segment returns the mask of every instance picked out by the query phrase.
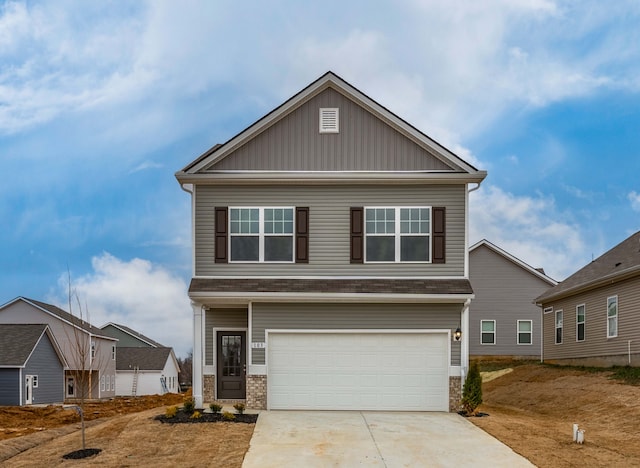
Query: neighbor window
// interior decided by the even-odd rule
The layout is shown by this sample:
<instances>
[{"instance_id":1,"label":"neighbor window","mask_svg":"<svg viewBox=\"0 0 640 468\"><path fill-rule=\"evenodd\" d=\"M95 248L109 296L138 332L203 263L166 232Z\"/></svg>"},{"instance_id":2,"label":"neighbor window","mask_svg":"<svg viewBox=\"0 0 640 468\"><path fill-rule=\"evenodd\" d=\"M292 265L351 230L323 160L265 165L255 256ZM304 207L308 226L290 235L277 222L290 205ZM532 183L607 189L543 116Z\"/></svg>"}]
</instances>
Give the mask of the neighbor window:
<instances>
[{"instance_id":1,"label":"neighbor window","mask_svg":"<svg viewBox=\"0 0 640 468\"><path fill-rule=\"evenodd\" d=\"M293 262L294 244L294 208L230 208L230 253L232 262Z\"/></svg>"},{"instance_id":2,"label":"neighbor window","mask_svg":"<svg viewBox=\"0 0 640 468\"><path fill-rule=\"evenodd\" d=\"M32 387L34 388L38 388L38 377L37 375L33 375L32 378Z\"/></svg>"},{"instance_id":3,"label":"neighbor window","mask_svg":"<svg viewBox=\"0 0 640 468\"><path fill-rule=\"evenodd\" d=\"M91 344L91 349L90 351L92 360L94 357L95 359L96 345L95 341L93 341L92 339Z\"/></svg>"},{"instance_id":4,"label":"neighbor window","mask_svg":"<svg viewBox=\"0 0 640 468\"><path fill-rule=\"evenodd\" d=\"M495 344L496 342L495 336L496 328L496 324L495 320L481 320L481 344Z\"/></svg>"},{"instance_id":5,"label":"neighbor window","mask_svg":"<svg viewBox=\"0 0 640 468\"><path fill-rule=\"evenodd\" d=\"M583 304L576 307L576 341L585 341L585 332L586 310L586 306Z\"/></svg>"},{"instance_id":6,"label":"neighbor window","mask_svg":"<svg viewBox=\"0 0 640 468\"><path fill-rule=\"evenodd\" d=\"M75 378L70 376L71 377L67 377L66 382L66 391L67 397L75 397Z\"/></svg>"},{"instance_id":7,"label":"neighbor window","mask_svg":"<svg viewBox=\"0 0 640 468\"><path fill-rule=\"evenodd\" d=\"M100 389L101 391L105 391L105 377L103 374L100 379Z\"/></svg>"},{"instance_id":8,"label":"neighbor window","mask_svg":"<svg viewBox=\"0 0 640 468\"><path fill-rule=\"evenodd\" d=\"M114 391L115 391L115 375L116 374L112 375L111 382L111 390Z\"/></svg>"},{"instance_id":9,"label":"neighbor window","mask_svg":"<svg viewBox=\"0 0 640 468\"><path fill-rule=\"evenodd\" d=\"M607 299L607 337L610 338L618 336L618 296L612 296Z\"/></svg>"},{"instance_id":10,"label":"neighbor window","mask_svg":"<svg viewBox=\"0 0 640 468\"><path fill-rule=\"evenodd\" d=\"M562 310L558 310L555 314L555 343L557 344L561 344L562 342L563 336L563 312Z\"/></svg>"},{"instance_id":11,"label":"neighbor window","mask_svg":"<svg viewBox=\"0 0 640 468\"><path fill-rule=\"evenodd\" d=\"M110 379L111 376L110 375L106 375L106 383L105 387L106 391L110 391L111 384Z\"/></svg>"},{"instance_id":12,"label":"neighbor window","mask_svg":"<svg viewBox=\"0 0 640 468\"><path fill-rule=\"evenodd\" d=\"M532 344L532 320L517 320L517 327L518 330L517 335L517 343L520 345L528 345Z\"/></svg>"},{"instance_id":13,"label":"neighbor window","mask_svg":"<svg viewBox=\"0 0 640 468\"><path fill-rule=\"evenodd\" d=\"M365 222L366 262L430 262L431 212L431 207L405 207L403 208L365 208Z\"/></svg>"},{"instance_id":14,"label":"neighbor window","mask_svg":"<svg viewBox=\"0 0 640 468\"><path fill-rule=\"evenodd\" d=\"M114 345L112 345L112 360L116 360L116 346Z\"/></svg>"}]
</instances>

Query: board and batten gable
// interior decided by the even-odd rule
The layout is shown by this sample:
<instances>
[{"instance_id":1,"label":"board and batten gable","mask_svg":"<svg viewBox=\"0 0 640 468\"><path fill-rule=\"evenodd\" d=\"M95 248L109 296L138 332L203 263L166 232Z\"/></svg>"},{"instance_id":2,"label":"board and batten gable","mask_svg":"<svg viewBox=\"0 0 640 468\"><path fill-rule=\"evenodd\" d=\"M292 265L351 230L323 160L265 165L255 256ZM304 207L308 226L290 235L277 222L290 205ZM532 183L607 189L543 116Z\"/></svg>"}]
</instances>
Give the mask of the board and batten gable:
<instances>
[{"instance_id":1,"label":"board and batten gable","mask_svg":"<svg viewBox=\"0 0 640 468\"><path fill-rule=\"evenodd\" d=\"M204 173L211 170L220 171L228 170L241 171L452 171L453 168L335 89L328 88L299 107L221 160L204 169ZM319 133L319 112L320 108L337 108L339 113L339 133Z\"/></svg>"},{"instance_id":2,"label":"board and batten gable","mask_svg":"<svg viewBox=\"0 0 640 468\"><path fill-rule=\"evenodd\" d=\"M631 365L640 366L640 277L636 276L625 280L578 294L543 303L543 309L551 309L550 313L543 314L544 337L543 354L545 362L554 361L571 364L571 360L582 365L628 365L628 356L630 351L632 358ZM616 337L607 338L607 297L618 296L618 332ZM585 341L576 341L576 306L585 305ZM555 344L555 313L558 309L563 311L563 339L561 344Z\"/></svg>"},{"instance_id":3,"label":"board and batten gable","mask_svg":"<svg viewBox=\"0 0 640 468\"><path fill-rule=\"evenodd\" d=\"M195 187L195 225L194 229L195 251L195 276L213 276L240 277L247 276L248 264L215 263L215 206L251 207L302 206L309 208L309 262L305 264L295 264L251 263L251 276L410 276L459 277L465 275L466 227L465 211L467 194L465 184L455 185L341 185L279 186L263 185L253 186L203 185ZM372 263L356 264L350 263L350 208L356 206L387 207L418 206L446 207L446 262L442 264L408 263Z\"/></svg>"},{"instance_id":4,"label":"board and batten gable","mask_svg":"<svg viewBox=\"0 0 640 468\"><path fill-rule=\"evenodd\" d=\"M471 356L504 356L539 357L541 352L541 310L534 302L535 298L557 283L554 281L522 263L517 263L485 243L480 243L474 248L470 249L469 260L470 281L474 291L475 297L470 306L469 313L469 343ZM496 337L495 344L481 344L481 320L496 320ZM532 344L518 344L518 333L517 324L518 320L532 320Z\"/></svg>"},{"instance_id":5,"label":"board and batten gable","mask_svg":"<svg viewBox=\"0 0 640 468\"><path fill-rule=\"evenodd\" d=\"M253 303L252 308L252 323L251 338L252 342L265 342L265 329L284 330L392 330L455 330L460 324L460 306L456 304L387 304L305 303L301 304L289 303ZM252 349L252 365L265 365L265 349ZM451 342L451 365L460 365L460 342Z\"/></svg>"}]
</instances>

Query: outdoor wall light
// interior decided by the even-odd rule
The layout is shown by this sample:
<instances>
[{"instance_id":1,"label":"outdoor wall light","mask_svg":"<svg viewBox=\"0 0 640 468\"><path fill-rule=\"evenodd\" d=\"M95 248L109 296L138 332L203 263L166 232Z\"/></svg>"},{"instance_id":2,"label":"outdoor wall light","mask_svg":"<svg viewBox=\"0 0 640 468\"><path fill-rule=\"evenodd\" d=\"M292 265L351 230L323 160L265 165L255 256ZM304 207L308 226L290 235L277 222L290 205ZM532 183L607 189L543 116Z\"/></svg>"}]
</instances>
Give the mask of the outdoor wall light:
<instances>
[{"instance_id":1,"label":"outdoor wall light","mask_svg":"<svg viewBox=\"0 0 640 468\"><path fill-rule=\"evenodd\" d=\"M462 333L462 332L459 326L455 331L454 333L454 337L455 341L460 341Z\"/></svg>"}]
</instances>

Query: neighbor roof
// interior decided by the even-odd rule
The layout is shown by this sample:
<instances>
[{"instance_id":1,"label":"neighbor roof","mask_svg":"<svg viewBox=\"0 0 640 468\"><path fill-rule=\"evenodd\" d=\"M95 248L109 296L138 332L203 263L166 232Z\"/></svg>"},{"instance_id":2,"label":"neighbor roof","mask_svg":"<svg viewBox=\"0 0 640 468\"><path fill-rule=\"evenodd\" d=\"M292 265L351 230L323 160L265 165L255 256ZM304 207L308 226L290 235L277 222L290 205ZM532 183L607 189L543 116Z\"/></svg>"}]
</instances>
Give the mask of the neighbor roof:
<instances>
[{"instance_id":1,"label":"neighbor roof","mask_svg":"<svg viewBox=\"0 0 640 468\"><path fill-rule=\"evenodd\" d=\"M128 327L124 325L118 324L110 322L105 325L101 327L101 330L108 334L108 330L105 330L106 327L111 326L119 329L123 332L128 334L133 337L139 340L143 341L152 346L158 348L163 348L163 345Z\"/></svg>"},{"instance_id":2,"label":"neighbor roof","mask_svg":"<svg viewBox=\"0 0 640 468\"><path fill-rule=\"evenodd\" d=\"M138 347L118 347L116 357L116 370L134 370L135 366L140 370L154 370L159 371L163 369L173 348L162 347L158 348Z\"/></svg>"},{"instance_id":3,"label":"neighbor roof","mask_svg":"<svg viewBox=\"0 0 640 468\"><path fill-rule=\"evenodd\" d=\"M47 324L0 324L0 367L23 367L39 341L47 329Z\"/></svg>"},{"instance_id":4,"label":"neighbor roof","mask_svg":"<svg viewBox=\"0 0 640 468\"><path fill-rule=\"evenodd\" d=\"M536 303L541 304L554 300L617 281L640 275L640 230L581 269L553 288L547 291L536 299Z\"/></svg>"},{"instance_id":5,"label":"neighbor roof","mask_svg":"<svg viewBox=\"0 0 640 468\"><path fill-rule=\"evenodd\" d=\"M202 170L218 162L250 140L326 89L331 88L341 93L385 122L419 145L428 150L430 154L446 163L453 168L451 173L439 173L432 177L445 178L449 176L462 177L468 182L481 182L486 176L486 171L480 171L440 144L363 93L332 72L329 71L272 111L233 137L223 144L217 144L196 159L175 175L181 183L188 183L198 180L203 174L197 174ZM330 174L331 177L338 178L341 174ZM211 174L206 175L209 180Z\"/></svg>"}]
</instances>

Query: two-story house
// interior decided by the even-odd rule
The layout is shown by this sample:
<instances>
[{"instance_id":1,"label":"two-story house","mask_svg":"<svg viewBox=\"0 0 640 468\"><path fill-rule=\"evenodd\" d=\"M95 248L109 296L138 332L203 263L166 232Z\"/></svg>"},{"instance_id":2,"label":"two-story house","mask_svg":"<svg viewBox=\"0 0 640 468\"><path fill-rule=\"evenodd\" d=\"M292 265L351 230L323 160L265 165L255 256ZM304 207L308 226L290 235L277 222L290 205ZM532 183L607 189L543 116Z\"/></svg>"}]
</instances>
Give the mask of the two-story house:
<instances>
[{"instance_id":1,"label":"two-story house","mask_svg":"<svg viewBox=\"0 0 640 468\"><path fill-rule=\"evenodd\" d=\"M181 187L192 195L193 275L189 290L194 319L193 394L198 407L211 400L246 400L248 407L273 409L402 410L448 411L458 408L463 377L468 363L468 307L474 295L469 281L468 246L468 194L487 176L334 74L330 71L225 143L213 147L176 174Z\"/></svg>"},{"instance_id":2,"label":"two-story house","mask_svg":"<svg viewBox=\"0 0 640 468\"><path fill-rule=\"evenodd\" d=\"M63 310L56 306L39 301L22 297L18 297L0 307L0 324L46 324L54 337L66 362L64 388L64 399L69 400L110 398L115 396L116 378L116 345L117 339L104 335L100 329L72 314Z\"/></svg>"}]
</instances>

